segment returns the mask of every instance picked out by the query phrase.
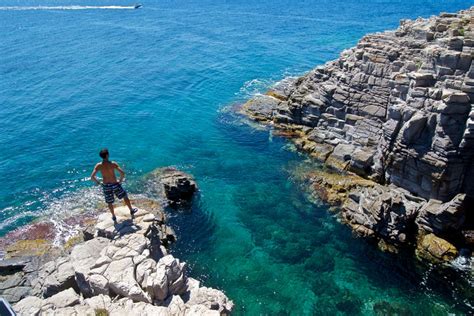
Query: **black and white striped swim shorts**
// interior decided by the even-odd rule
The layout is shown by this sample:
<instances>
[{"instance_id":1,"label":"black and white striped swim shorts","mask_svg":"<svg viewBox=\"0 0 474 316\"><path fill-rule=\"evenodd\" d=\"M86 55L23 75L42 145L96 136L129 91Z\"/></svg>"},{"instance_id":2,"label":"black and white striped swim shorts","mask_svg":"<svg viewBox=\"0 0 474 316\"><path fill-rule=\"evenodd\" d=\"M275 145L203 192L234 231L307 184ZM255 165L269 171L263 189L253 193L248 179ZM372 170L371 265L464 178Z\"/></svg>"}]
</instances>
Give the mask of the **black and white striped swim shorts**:
<instances>
[{"instance_id":1,"label":"black and white striped swim shorts","mask_svg":"<svg viewBox=\"0 0 474 316\"><path fill-rule=\"evenodd\" d=\"M122 199L128 196L126 192L122 187L120 183L108 183L106 184L102 184L103 191L105 198L106 203L110 204L115 202L114 194L118 199Z\"/></svg>"}]
</instances>

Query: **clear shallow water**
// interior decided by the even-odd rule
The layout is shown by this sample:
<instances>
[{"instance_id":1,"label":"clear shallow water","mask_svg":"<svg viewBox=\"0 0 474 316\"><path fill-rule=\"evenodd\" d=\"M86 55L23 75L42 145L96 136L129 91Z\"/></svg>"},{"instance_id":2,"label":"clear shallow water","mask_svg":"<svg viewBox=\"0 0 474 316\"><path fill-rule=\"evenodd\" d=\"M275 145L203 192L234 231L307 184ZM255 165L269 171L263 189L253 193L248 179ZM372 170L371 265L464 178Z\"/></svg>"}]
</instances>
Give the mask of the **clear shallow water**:
<instances>
[{"instance_id":1,"label":"clear shallow water","mask_svg":"<svg viewBox=\"0 0 474 316\"><path fill-rule=\"evenodd\" d=\"M474 1L304 1L297 3L286 1L144 1L141 10L78 8L70 6L130 6L126 1L42 1L41 5L56 9L37 9L38 1L0 0L0 179L0 236L39 217L75 213L75 208L99 197L86 180L97 157L98 148L106 146L111 150L112 158L122 163L129 174L131 190L140 194L139 177L159 166L175 165L195 174L201 189L201 196L192 213L175 215L171 220L179 229L180 240L173 251L190 264L191 273L208 285L223 289L237 303L237 313L250 314L386 314L397 309L399 313L425 314L468 313L466 297L441 288L431 272L414 273L413 262L384 255L362 240L352 238L349 230L337 222L324 205L316 206L308 201L292 178L293 172L305 159L287 149L285 141L249 127L222 109L226 106L240 102L286 76L303 73L316 65L337 57L340 51L353 45L365 33L395 28L400 18L412 18L468 8Z\"/></svg>"}]
</instances>

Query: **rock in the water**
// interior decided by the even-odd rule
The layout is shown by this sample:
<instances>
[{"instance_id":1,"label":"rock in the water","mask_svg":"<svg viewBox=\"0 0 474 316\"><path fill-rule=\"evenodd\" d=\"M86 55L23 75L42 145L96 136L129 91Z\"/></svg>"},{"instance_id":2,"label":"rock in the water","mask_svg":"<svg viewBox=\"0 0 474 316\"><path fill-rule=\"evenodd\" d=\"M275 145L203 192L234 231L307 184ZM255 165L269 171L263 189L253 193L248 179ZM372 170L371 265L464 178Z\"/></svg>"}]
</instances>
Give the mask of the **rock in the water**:
<instances>
[{"instance_id":1,"label":"rock in the water","mask_svg":"<svg viewBox=\"0 0 474 316\"><path fill-rule=\"evenodd\" d=\"M448 262L453 260L458 254L457 248L450 243L444 239L440 238L433 234L428 234L423 236L419 242L416 251L417 256L423 259L434 262Z\"/></svg>"},{"instance_id":2,"label":"rock in the water","mask_svg":"<svg viewBox=\"0 0 474 316\"><path fill-rule=\"evenodd\" d=\"M198 188L194 179L191 175L173 168L166 167L168 168L159 168L150 173L146 178L146 187L151 195L164 199L173 207L185 206L189 204Z\"/></svg>"},{"instance_id":3,"label":"rock in the water","mask_svg":"<svg viewBox=\"0 0 474 316\"><path fill-rule=\"evenodd\" d=\"M341 217L357 232L364 236L369 236L382 238L394 244L406 243L407 239L407 235L411 234L410 229L413 229L416 217L421 206L420 203L422 200L414 198L402 190L395 188L389 188L379 185L373 187L352 191L342 207Z\"/></svg>"},{"instance_id":4,"label":"rock in the water","mask_svg":"<svg viewBox=\"0 0 474 316\"><path fill-rule=\"evenodd\" d=\"M40 239L35 240L19 240L14 243L10 245L6 249L6 256L10 258L17 257L40 256L45 254L52 249L52 244L48 240Z\"/></svg>"},{"instance_id":5,"label":"rock in the water","mask_svg":"<svg viewBox=\"0 0 474 316\"><path fill-rule=\"evenodd\" d=\"M206 308L203 310L215 310L217 315L228 314L232 311L233 307L233 303L219 290L203 287L199 287L190 290L188 294L185 297L185 302L187 306L201 306Z\"/></svg>"}]
</instances>

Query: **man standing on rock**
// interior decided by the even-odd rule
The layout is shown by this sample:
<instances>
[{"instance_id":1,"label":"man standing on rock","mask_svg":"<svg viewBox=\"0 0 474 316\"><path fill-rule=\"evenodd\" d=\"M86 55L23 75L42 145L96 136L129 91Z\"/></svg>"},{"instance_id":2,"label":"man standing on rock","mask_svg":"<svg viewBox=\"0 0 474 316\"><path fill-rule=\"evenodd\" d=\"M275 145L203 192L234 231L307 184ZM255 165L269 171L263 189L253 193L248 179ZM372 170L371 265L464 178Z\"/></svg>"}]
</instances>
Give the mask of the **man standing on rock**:
<instances>
[{"instance_id":1,"label":"man standing on rock","mask_svg":"<svg viewBox=\"0 0 474 316\"><path fill-rule=\"evenodd\" d=\"M109 160L109 154L108 149L102 149L99 154L103 160L95 166L93 171L91 175L91 180L97 184L97 186L101 184L96 177L96 173L100 172L102 176L102 186L106 202L112 215L113 222L116 222L116 217L114 213L114 194L118 199L123 199L125 203L128 207L130 211L132 218L137 211L137 209L132 207L131 203L129 199L126 191L122 188L121 184L124 178L125 173L116 162ZM116 177L115 170L117 170L120 175L118 182Z\"/></svg>"}]
</instances>

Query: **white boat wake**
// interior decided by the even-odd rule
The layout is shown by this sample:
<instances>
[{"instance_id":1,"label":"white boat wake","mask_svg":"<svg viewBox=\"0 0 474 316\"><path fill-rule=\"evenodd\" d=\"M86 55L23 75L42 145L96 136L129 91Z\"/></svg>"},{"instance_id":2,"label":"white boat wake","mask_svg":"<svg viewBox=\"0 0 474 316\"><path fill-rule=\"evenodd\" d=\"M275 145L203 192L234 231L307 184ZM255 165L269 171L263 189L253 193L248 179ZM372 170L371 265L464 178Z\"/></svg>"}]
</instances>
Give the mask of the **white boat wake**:
<instances>
[{"instance_id":1,"label":"white boat wake","mask_svg":"<svg viewBox=\"0 0 474 316\"><path fill-rule=\"evenodd\" d=\"M0 7L0 11L16 11L37 10L93 10L97 9L114 10L134 10L136 6L84 6L73 5L69 6L6 6Z\"/></svg>"}]
</instances>

